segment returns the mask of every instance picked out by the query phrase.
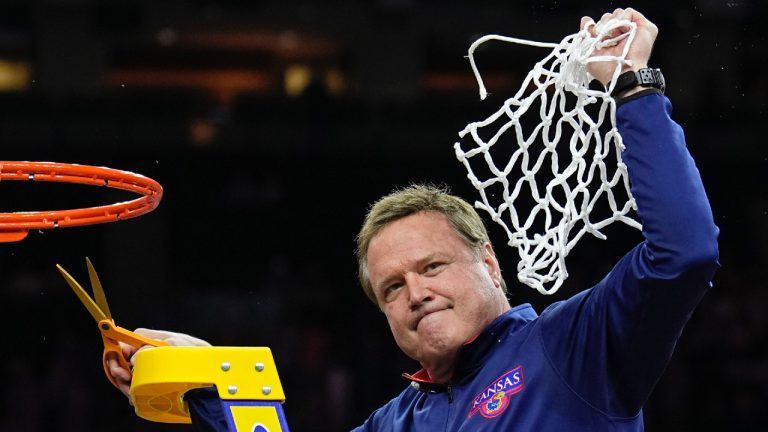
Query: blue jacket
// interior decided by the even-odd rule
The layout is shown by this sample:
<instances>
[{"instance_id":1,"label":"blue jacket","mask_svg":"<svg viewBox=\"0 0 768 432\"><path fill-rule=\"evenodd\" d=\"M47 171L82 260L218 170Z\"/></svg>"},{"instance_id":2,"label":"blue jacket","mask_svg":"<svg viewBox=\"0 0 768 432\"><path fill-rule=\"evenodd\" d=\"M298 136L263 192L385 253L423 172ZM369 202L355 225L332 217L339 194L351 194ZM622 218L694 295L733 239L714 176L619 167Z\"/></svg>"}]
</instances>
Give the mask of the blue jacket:
<instances>
[{"instance_id":1,"label":"blue jacket","mask_svg":"<svg viewBox=\"0 0 768 432\"><path fill-rule=\"evenodd\" d=\"M529 305L517 306L495 320L460 352L452 382L447 385L430 383L423 371L408 377L412 382L405 390L373 414L356 431L472 431L643 431L642 407L670 359L677 340L696 305L708 289L718 264L717 231L699 173L686 148L682 130L671 118L671 103L658 92L649 92L618 107L617 125L627 147L622 156L627 166L645 240L624 256L601 282L567 300L550 305L539 317Z\"/></svg>"}]
</instances>

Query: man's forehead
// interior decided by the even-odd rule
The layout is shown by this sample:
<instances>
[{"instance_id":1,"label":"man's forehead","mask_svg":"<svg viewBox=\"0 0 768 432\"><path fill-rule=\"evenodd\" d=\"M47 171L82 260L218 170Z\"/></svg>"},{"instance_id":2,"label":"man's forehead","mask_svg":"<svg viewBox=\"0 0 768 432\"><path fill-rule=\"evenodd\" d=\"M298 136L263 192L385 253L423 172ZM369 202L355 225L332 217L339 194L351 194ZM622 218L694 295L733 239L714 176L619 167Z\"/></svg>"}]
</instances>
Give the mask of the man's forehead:
<instances>
[{"instance_id":1,"label":"man's forehead","mask_svg":"<svg viewBox=\"0 0 768 432\"><path fill-rule=\"evenodd\" d=\"M451 253L466 245L453 228L445 215L433 212L421 212L392 222L383 228L372 239L367 250L367 257L370 270L381 265L392 265L405 264L424 259L432 255Z\"/></svg>"},{"instance_id":2,"label":"man's forehead","mask_svg":"<svg viewBox=\"0 0 768 432\"><path fill-rule=\"evenodd\" d=\"M459 237L447 217L441 213L430 211L422 211L395 220L390 222L381 228L371 239L369 246L369 250L375 244L380 244L389 242L393 240L399 241L417 236L428 238L444 238L452 236Z\"/></svg>"}]
</instances>

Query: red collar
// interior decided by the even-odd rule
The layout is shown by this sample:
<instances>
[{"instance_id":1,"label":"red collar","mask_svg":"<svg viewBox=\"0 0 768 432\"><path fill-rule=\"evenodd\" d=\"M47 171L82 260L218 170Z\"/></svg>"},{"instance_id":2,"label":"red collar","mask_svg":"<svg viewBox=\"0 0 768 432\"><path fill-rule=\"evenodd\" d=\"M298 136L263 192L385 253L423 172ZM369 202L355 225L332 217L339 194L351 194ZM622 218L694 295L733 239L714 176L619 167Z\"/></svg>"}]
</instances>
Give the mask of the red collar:
<instances>
[{"instance_id":1,"label":"red collar","mask_svg":"<svg viewBox=\"0 0 768 432\"><path fill-rule=\"evenodd\" d=\"M433 381L426 370L423 368L413 374L403 373L402 376L410 381L415 382L422 384L439 384ZM480 336L481 332L476 335L465 342L462 346L466 346L470 344Z\"/></svg>"},{"instance_id":2,"label":"red collar","mask_svg":"<svg viewBox=\"0 0 768 432\"><path fill-rule=\"evenodd\" d=\"M403 373L402 376L411 381L424 384L436 384L431 379L426 369L423 368L417 372L413 374Z\"/></svg>"},{"instance_id":3,"label":"red collar","mask_svg":"<svg viewBox=\"0 0 768 432\"><path fill-rule=\"evenodd\" d=\"M501 335L518 330L537 318L537 314L529 304L522 304L511 309L498 317L479 334L465 342L457 357L454 372L454 379L462 379L480 367L495 345L502 342ZM413 374L403 373L402 376L410 381L421 385L438 386L443 385L435 383L424 368Z\"/></svg>"}]
</instances>

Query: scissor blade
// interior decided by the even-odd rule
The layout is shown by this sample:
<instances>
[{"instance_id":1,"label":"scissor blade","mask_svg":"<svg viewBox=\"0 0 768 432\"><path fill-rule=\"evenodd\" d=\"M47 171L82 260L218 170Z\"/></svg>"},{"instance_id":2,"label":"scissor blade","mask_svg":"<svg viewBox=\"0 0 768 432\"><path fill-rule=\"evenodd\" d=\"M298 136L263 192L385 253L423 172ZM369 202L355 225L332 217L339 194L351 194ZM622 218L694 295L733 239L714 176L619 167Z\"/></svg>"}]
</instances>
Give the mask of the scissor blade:
<instances>
[{"instance_id":1,"label":"scissor blade","mask_svg":"<svg viewBox=\"0 0 768 432\"><path fill-rule=\"evenodd\" d=\"M89 258L86 257L87 266L90 280L94 293L94 297L96 305L97 305L108 319L112 319L111 313L101 284L96 272Z\"/></svg>"},{"instance_id":2,"label":"scissor blade","mask_svg":"<svg viewBox=\"0 0 768 432\"><path fill-rule=\"evenodd\" d=\"M66 281L72 289L94 319L98 322L107 318L101 310L74 278L65 271L58 263L56 266Z\"/></svg>"}]
</instances>

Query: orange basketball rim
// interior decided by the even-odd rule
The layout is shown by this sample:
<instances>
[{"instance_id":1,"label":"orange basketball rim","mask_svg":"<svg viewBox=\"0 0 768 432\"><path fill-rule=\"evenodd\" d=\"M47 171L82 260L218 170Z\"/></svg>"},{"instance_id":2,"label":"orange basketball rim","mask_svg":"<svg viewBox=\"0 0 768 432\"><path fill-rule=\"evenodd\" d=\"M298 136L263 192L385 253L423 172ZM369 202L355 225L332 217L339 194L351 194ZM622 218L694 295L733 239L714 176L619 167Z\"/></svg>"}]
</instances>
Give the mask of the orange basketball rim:
<instances>
[{"instance_id":1,"label":"orange basketball rim","mask_svg":"<svg viewBox=\"0 0 768 432\"><path fill-rule=\"evenodd\" d=\"M143 215L153 210L159 205L163 192L161 185L150 178L134 173L110 168L85 165L49 162L32 162L0 161L0 181L17 180L72 183L106 187L134 192L142 196L132 200L103 206L53 211L31 211L0 213L0 242L20 241L25 238L31 229L48 229L70 227L119 221Z\"/></svg>"}]
</instances>

